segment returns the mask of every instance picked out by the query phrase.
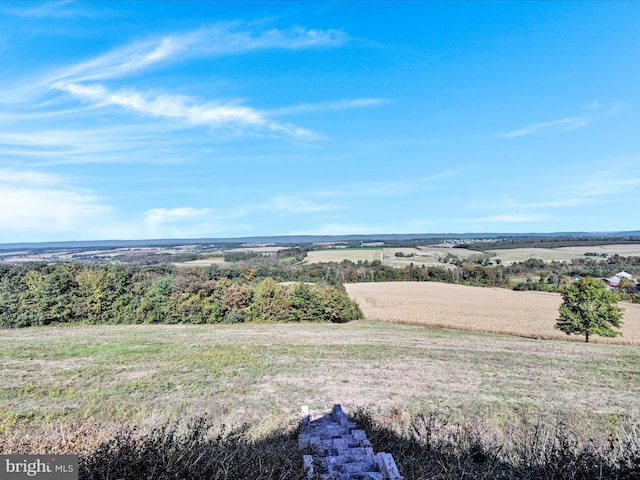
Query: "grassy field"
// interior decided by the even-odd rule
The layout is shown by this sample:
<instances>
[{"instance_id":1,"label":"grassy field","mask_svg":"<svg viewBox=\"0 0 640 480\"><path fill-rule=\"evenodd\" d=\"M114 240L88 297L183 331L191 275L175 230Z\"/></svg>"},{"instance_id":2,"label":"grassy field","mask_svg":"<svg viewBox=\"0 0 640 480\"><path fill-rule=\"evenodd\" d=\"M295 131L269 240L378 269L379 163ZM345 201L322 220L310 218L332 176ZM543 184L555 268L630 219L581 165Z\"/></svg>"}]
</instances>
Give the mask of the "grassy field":
<instances>
[{"instance_id":1,"label":"grassy field","mask_svg":"<svg viewBox=\"0 0 640 480\"><path fill-rule=\"evenodd\" d=\"M461 259L466 259L476 256L481 256L484 252L477 251L460 248L451 248L439 246L422 246L417 248L397 247L373 248L364 249L354 248L320 250L308 252L306 263L327 262L339 262L346 259L354 262L368 260L381 260L386 264L401 266L408 265L409 263L444 266L439 260L449 254ZM618 254L625 256L640 256L640 244L630 244L628 245L610 245L583 247L538 248L521 248L490 250L486 252L491 255L491 260L500 260L505 264L524 261L530 258L534 258L546 261L568 261L584 257L586 252L608 255ZM423 257L394 258L396 252L407 254L420 252L433 254L433 256Z\"/></svg>"},{"instance_id":2,"label":"grassy field","mask_svg":"<svg viewBox=\"0 0 640 480\"><path fill-rule=\"evenodd\" d=\"M584 258L584 252L574 251L567 251L560 248L553 249L539 248L516 248L512 249L507 249L489 250L486 252L492 255L491 260L499 259L505 264L510 264L516 262L522 262L530 258L540 259L546 261L569 261L578 258Z\"/></svg>"},{"instance_id":3,"label":"grassy field","mask_svg":"<svg viewBox=\"0 0 640 480\"><path fill-rule=\"evenodd\" d=\"M175 266L182 267L205 267L213 265L221 265L225 263L224 258L221 256L217 257L212 257L184 262L178 262L174 263Z\"/></svg>"},{"instance_id":4,"label":"grassy field","mask_svg":"<svg viewBox=\"0 0 640 480\"><path fill-rule=\"evenodd\" d=\"M482 255L482 252L475 251L462 248L453 248L434 246L423 246L419 247L420 251L425 252L432 253L440 257L444 257L448 254L453 255L461 259L465 259L470 257Z\"/></svg>"},{"instance_id":5,"label":"grassy field","mask_svg":"<svg viewBox=\"0 0 640 480\"><path fill-rule=\"evenodd\" d=\"M533 338L559 339L581 341L584 337L576 336L569 337L554 328L561 299L560 294L543 292L521 292L504 289L477 287L431 282L386 282L346 284L347 291L360 305L367 319L453 328L474 331L512 334ZM614 338L592 337L591 341L622 344L640 345L640 305L621 302L624 312L622 336Z\"/></svg>"},{"instance_id":6,"label":"grassy field","mask_svg":"<svg viewBox=\"0 0 640 480\"><path fill-rule=\"evenodd\" d=\"M640 244L613 244L611 245L606 245L590 247L561 247L556 250L561 251L579 253L583 255L588 252L611 255L617 254L623 256L640 256Z\"/></svg>"},{"instance_id":7,"label":"grassy field","mask_svg":"<svg viewBox=\"0 0 640 480\"><path fill-rule=\"evenodd\" d=\"M317 250L308 252L305 262L308 263L331 262L340 262L346 259L356 262L360 261L365 261L382 260L383 250L382 248L349 248L347 249L339 249Z\"/></svg>"},{"instance_id":8,"label":"grassy field","mask_svg":"<svg viewBox=\"0 0 640 480\"><path fill-rule=\"evenodd\" d=\"M570 415L605 417L629 412L640 396L640 355L636 347L554 342L378 322L355 322L348 324L261 324L226 326L177 325L97 326L59 328L49 327L1 331L0 336L0 438L8 439L26 435L64 435L65 429L88 422L103 425L106 432L122 424L152 425L167 419L207 413L210 418L236 425L250 421L265 429L293 422L301 405L309 405L314 412L322 412L338 401L348 410L360 405L384 413L399 409L412 413L435 410L459 416L482 414L488 422L508 422L516 409L539 412L568 411Z\"/></svg>"},{"instance_id":9,"label":"grassy field","mask_svg":"<svg viewBox=\"0 0 640 480\"><path fill-rule=\"evenodd\" d=\"M404 266L414 263L414 265L428 265L448 267L452 265L440 262L440 259L448 254L455 255L460 258L468 258L472 256L480 256L481 252L474 251L463 249L456 249L437 247L421 247L417 248L397 247L387 247L383 248L368 248L364 249L358 248L333 249L312 251L308 252L305 263L332 262L340 262L344 260L349 260L354 262L365 261L381 260L384 264L398 266ZM401 252L407 255L413 253L431 253L431 256L395 257L395 252Z\"/></svg>"},{"instance_id":10,"label":"grassy field","mask_svg":"<svg viewBox=\"0 0 640 480\"><path fill-rule=\"evenodd\" d=\"M540 248L521 248L490 250L486 252L493 254L492 259L500 259L503 263L508 264L515 262L521 262L530 258L534 258L549 261L568 261L579 258L585 258L585 253L596 253L604 255L640 256L640 244L624 244L622 245L616 245L561 247L552 249Z\"/></svg>"},{"instance_id":11,"label":"grassy field","mask_svg":"<svg viewBox=\"0 0 640 480\"><path fill-rule=\"evenodd\" d=\"M441 258L445 255L438 251L431 251L423 247L418 248L384 248L382 260L384 264L400 267L408 266L412 263L417 266L426 265L424 266L452 267L452 265L441 262ZM429 256L416 256L396 257L394 253L401 252L406 255L421 253L429 253Z\"/></svg>"}]
</instances>

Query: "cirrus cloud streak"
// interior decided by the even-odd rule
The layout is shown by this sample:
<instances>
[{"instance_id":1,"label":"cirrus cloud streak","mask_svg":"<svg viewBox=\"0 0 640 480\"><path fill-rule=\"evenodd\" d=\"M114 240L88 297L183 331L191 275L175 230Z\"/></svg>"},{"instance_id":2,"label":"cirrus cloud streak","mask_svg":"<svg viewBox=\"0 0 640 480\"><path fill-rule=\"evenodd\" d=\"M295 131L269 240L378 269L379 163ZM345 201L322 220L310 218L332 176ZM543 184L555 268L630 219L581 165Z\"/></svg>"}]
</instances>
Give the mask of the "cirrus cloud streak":
<instances>
[{"instance_id":1,"label":"cirrus cloud streak","mask_svg":"<svg viewBox=\"0 0 640 480\"><path fill-rule=\"evenodd\" d=\"M313 137L313 132L288 124L274 121L269 119L261 112L249 107L233 105L223 105L210 102L203 104L198 104L188 97L175 95L165 94L150 98L131 89L112 92L100 84L83 85L72 83L57 83L57 88L68 92L78 98L88 101L92 101L101 106L114 105L123 107L145 115L164 118L182 120L189 125L206 125L212 128L232 127L241 128L259 128L298 137Z\"/></svg>"}]
</instances>

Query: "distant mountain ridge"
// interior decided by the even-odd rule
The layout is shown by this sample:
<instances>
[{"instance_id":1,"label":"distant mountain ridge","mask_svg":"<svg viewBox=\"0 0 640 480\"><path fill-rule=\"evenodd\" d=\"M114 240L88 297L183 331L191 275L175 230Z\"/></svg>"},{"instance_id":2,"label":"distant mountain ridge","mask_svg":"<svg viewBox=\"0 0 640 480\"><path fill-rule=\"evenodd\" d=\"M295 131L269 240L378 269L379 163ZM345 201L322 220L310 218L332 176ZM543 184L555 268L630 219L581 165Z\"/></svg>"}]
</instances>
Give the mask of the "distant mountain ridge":
<instances>
[{"instance_id":1,"label":"distant mountain ridge","mask_svg":"<svg viewBox=\"0 0 640 480\"><path fill-rule=\"evenodd\" d=\"M0 250L28 249L81 248L97 248L148 247L228 243L257 244L278 244L319 243L349 241L391 241L433 239L455 239L460 240L483 239L518 238L636 238L640 241L640 230L634 231L610 232L564 232L542 233L485 233L397 234L336 235L294 235L217 238L181 239L112 240L67 241L41 242L0 243Z\"/></svg>"}]
</instances>

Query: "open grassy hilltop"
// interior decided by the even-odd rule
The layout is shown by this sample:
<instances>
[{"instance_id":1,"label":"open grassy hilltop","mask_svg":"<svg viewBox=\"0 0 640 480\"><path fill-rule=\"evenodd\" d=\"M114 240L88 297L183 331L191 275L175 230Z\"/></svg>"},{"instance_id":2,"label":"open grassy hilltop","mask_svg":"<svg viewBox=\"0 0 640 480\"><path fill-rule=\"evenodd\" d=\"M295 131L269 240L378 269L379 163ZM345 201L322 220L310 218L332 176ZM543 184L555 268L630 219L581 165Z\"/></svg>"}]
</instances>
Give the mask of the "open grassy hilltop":
<instances>
[{"instance_id":1,"label":"open grassy hilltop","mask_svg":"<svg viewBox=\"0 0 640 480\"><path fill-rule=\"evenodd\" d=\"M0 331L0 453L81 453L81 478L216 478L301 480L305 478L295 433L300 405L309 405L313 413L326 413L338 401L367 431L376 449L392 452L406 480L484 478L500 471L503 478L524 478L537 470L545 478L573 478L578 471L590 476L604 462L606 478L635 478L618 474L637 470L633 455L640 443L637 436L640 390L640 354L637 347L538 340L384 322L361 321L342 324L133 325L46 327ZM150 471L160 468L167 473L150 476ZM237 429L248 423L251 430ZM566 475L548 476L562 470Z\"/></svg>"},{"instance_id":2,"label":"open grassy hilltop","mask_svg":"<svg viewBox=\"0 0 640 480\"><path fill-rule=\"evenodd\" d=\"M189 478L193 480L216 478L301 480L305 478L296 436L301 404L322 415L339 402L369 434L376 450L391 450L407 480L479 478L557 478L592 478L597 470L601 478L636 478L639 422L640 368L638 305L625 304L624 335L615 344L566 342L567 337L553 330L560 295L423 282L347 284L348 292L362 304L367 320L341 324L319 323L81 325L0 330L0 453L80 453L80 478ZM166 473L148 476L159 467Z\"/></svg>"},{"instance_id":3,"label":"open grassy hilltop","mask_svg":"<svg viewBox=\"0 0 640 480\"><path fill-rule=\"evenodd\" d=\"M227 423L237 424L249 421L274 425L294 419L303 403L320 412L339 401L347 409L363 404L383 413L400 408L412 413L432 409L456 413L480 409L499 419L517 407L542 411L563 410L609 416L629 412L640 396L640 356L637 347L555 342L385 323L356 322L343 325L307 324L261 324L227 326L173 325L99 326L5 330L0 333L0 423L3 434L18 429L91 421L107 424L134 423L142 425L165 419L204 413Z\"/></svg>"}]
</instances>

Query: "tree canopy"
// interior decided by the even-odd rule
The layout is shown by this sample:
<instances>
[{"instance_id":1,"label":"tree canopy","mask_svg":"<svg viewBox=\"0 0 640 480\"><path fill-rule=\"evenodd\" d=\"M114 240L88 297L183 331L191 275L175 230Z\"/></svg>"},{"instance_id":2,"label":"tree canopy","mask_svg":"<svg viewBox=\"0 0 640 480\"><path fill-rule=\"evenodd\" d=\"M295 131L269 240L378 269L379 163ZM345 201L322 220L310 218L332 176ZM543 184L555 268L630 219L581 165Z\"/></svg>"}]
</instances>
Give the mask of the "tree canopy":
<instances>
[{"instance_id":1,"label":"tree canopy","mask_svg":"<svg viewBox=\"0 0 640 480\"><path fill-rule=\"evenodd\" d=\"M606 285L601 280L589 277L585 277L565 288L562 293L563 302L559 308L560 316L557 320L555 327L567 334L585 335L585 341L589 343L589 337L594 334L606 337L614 337L622 334L611 327L620 328L622 321L622 309L617 305L618 299L615 293L607 289Z\"/></svg>"},{"instance_id":2,"label":"tree canopy","mask_svg":"<svg viewBox=\"0 0 640 480\"><path fill-rule=\"evenodd\" d=\"M76 263L59 263L55 264L29 264L12 267L0 265L0 328L8 328L67 323L208 323L318 321L343 322L363 318L362 311L349 297L342 285L329 279L321 282L284 284L269 277L260 278L253 269L240 270L229 276L210 268L177 268L169 266L155 267L107 265L103 266L89 266Z\"/></svg>"}]
</instances>

